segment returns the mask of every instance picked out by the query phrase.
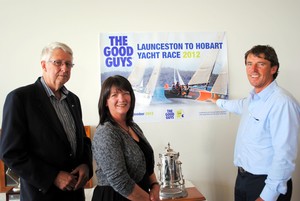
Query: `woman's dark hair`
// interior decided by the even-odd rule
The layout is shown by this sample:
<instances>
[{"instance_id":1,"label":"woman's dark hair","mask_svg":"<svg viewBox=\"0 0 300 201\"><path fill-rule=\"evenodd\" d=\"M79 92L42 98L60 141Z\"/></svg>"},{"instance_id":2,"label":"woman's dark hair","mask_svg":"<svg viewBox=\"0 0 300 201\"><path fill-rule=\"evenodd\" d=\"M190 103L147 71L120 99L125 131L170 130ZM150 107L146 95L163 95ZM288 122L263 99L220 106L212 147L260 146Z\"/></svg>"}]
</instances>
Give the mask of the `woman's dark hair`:
<instances>
[{"instance_id":1,"label":"woman's dark hair","mask_svg":"<svg viewBox=\"0 0 300 201\"><path fill-rule=\"evenodd\" d=\"M263 58L271 62L271 67L276 66L277 66L277 70L275 74L273 74L274 81L278 75L279 69L279 63L276 52L275 52L274 48L268 45L258 45L253 47L245 53L245 63L246 65L247 58L249 54L252 54L258 57ZM262 53L265 56L263 57L262 57Z\"/></svg>"},{"instance_id":2,"label":"woman's dark hair","mask_svg":"<svg viewBox=\"0 0 300 201\"><path fill-rule=\"evenodd\" d=\"M102 84L98 105L98 111L100 119L99 125L103 125L105 121L109 121L114 124L115 124L115 122L111 115L109 110L107 106L106 107L107 100L109 97L111 90L111 89L114 85L118 90L126 91L130 92L131 100L131 104L128 112L127 113L126 120L126 124L130 126L132 125L133 121L134 110L135 104L135 97L134 92L130 83L125 77L118 75L108 77Z\"/></svg>"}]
</instances>

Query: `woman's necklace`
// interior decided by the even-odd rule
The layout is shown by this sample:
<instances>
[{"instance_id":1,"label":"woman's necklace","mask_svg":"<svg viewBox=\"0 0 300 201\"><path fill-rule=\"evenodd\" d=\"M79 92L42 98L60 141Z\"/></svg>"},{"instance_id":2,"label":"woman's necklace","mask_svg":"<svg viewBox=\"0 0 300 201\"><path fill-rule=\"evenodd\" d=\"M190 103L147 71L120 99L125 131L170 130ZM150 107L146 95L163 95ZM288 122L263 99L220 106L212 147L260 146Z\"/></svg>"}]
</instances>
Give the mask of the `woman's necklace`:
<instances>
[{"instance_id":1,"label":"woman's necklace","mask_svg":"<svg viewBox=\"0 0 300 201\"><path fill-rule=\"evenodd\" d=\"M130 127L129 125L127 129L126 129L118 123L118 126L127 133L129 134L130 128Z\"/></svg>"},{"instance_id":2,"label":"woman's necklace","mask_svg":"<svg viewBox=\"0 0 300 201\"><path fill-rule=\"evenodd\" d=\"M130 126L128 126L128 129L126 129L123 127L118 123L118 126L123 130L136 141L139 142L139 137L135 134L134 130L132 130ZM131 129L132 131L130 131Z\"/></svg>"}]
</instances>

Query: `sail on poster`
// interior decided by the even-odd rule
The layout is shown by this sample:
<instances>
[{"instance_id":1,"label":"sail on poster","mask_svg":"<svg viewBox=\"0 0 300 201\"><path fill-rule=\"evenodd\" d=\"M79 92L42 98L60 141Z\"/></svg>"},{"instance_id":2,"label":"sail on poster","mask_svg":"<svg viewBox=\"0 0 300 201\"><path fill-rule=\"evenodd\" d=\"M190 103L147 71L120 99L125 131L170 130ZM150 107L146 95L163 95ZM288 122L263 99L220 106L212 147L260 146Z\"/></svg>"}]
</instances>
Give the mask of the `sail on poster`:
<instances>
[{"instance_id":1,"label":"sail on poster","mask_svg":"<svg viewBox=\"0 0 300 201\"><path fill-rule=\"evenodd\" d=\"M133 87L136 99L134 118L136 122L159 121L178 121L207 118L220 118L228 117L228 113L222 110L210 101L210 98L216 95L226 99L228 98L228 70L227 47L226 32L174 32L134 33L100 33L100 58L101 83L108 77L116 74L121 75L127 78Z\"/></svg>"}]
</instances>

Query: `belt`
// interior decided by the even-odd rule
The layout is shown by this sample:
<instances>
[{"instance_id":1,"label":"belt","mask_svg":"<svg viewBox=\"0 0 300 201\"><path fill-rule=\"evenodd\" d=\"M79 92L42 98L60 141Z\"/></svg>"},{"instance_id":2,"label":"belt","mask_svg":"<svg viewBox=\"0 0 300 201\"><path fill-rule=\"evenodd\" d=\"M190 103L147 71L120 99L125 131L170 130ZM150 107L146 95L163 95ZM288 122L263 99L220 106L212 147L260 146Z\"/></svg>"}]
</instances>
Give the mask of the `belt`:
<instances>
[{"instance_id":1,"label":"belt","mask_svg":"<svg viewBox=\"0 0 300 201\"><path fill-rule=\"evenodd\" d=\"M249 173L249 172L248 172L241 167L238 167L238 172L242 174ZM250 174L251 174L252 173L250 173Z\"/></svg>"}]
</instances>

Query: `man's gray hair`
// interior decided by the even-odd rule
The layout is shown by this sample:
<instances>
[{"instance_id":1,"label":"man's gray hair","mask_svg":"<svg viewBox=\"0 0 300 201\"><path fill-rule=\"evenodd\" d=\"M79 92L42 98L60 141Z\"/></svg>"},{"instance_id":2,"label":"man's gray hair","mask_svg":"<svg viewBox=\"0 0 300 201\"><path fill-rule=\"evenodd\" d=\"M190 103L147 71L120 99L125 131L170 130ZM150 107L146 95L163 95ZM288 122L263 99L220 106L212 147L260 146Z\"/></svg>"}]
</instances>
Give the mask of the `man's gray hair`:
<instances>
[{"instance_id":1,"label":"man's gray hair","mask_svg":"<svg viewBox=\"0 0 300 201\"><path fill-rule=\"evenodd\" d=\"M71 48L65 44L63 43L57 42L53 42L49 44L43 48L41 55L41 61L49 61L50 57L51 57L52 53L55 49L61 49L65 52L71 55L73 59L73 52Z\"/></svg>"}]
</instances>

